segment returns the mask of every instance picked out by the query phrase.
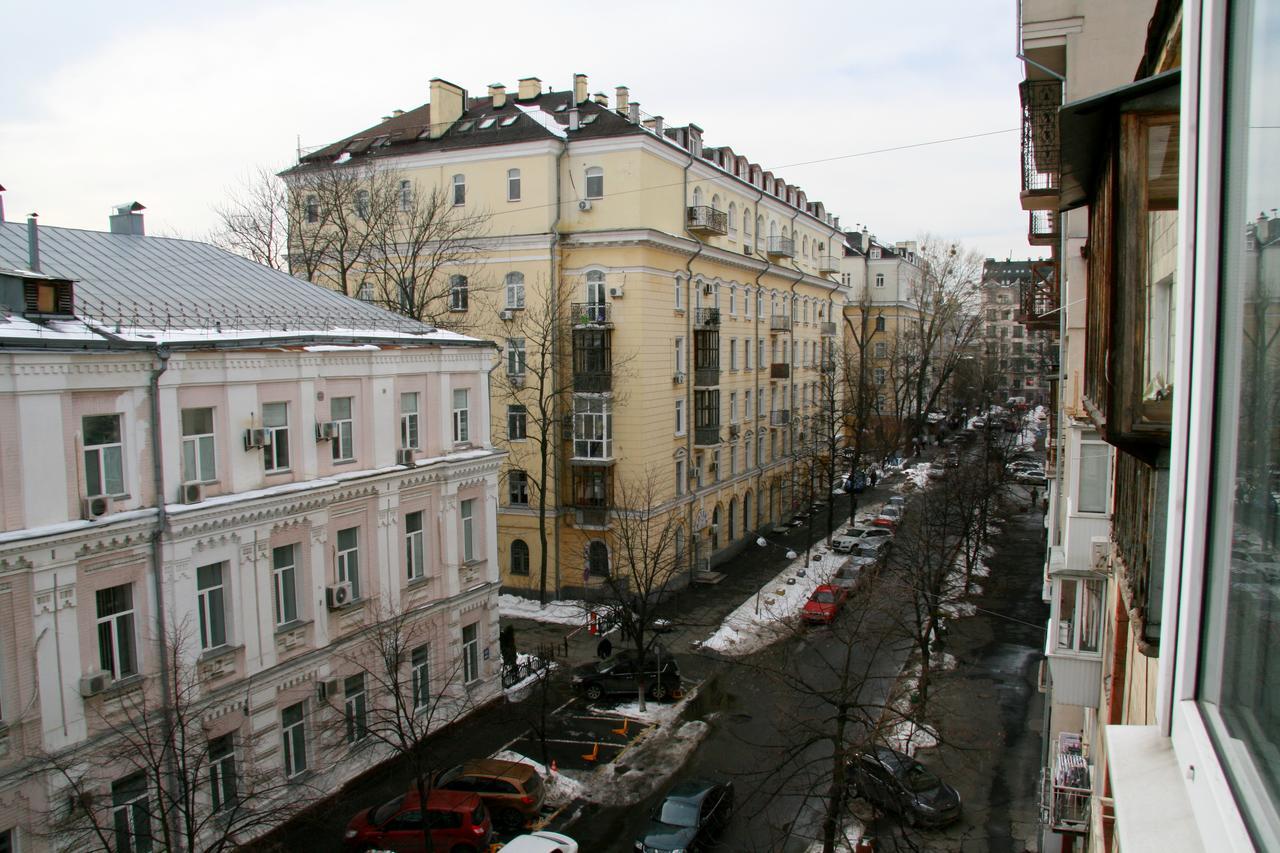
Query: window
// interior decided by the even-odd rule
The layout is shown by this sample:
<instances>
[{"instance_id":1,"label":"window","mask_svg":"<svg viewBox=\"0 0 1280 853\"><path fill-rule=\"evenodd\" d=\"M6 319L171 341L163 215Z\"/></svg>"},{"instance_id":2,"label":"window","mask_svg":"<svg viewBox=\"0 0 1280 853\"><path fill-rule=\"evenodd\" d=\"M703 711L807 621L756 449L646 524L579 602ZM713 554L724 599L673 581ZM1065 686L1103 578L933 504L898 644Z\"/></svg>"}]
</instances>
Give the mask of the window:
<instances>
[{"instance_id":1,"label":"window","mask_svg":"<svg viewBox=\"0 0 1280 853\"><path fill-rule=\"evenodd\" d=\"M512 542L510 560L510 574L517 576L528 576L530 571L530 555L529 546L521 539L517 539Z\"/></svg>"},{"instance_id":2,"label":"window","mask_svg":"<svg viewBox=\"0 0 1280 853\"><path fill-rule=\"evenodd\" d=\"M512 470L508 472L509 505L525 506L529 504L528 481L527 472L520 470Z\"/></svg>"},{"instance_id":3,"label":"window","mask_svg":"<svg viewBox=\"0 0 1280 853\"><path fill-rule=\"evenodd\" d=\"M870 260L877 260L881 258L881 248L872 248L870 251Z\"/></svg>"},{"instance_id":4,"label":"window","mask_svg":"<svg viewBox=\"0 0 1280 853\"><path fill-rule=\"evenodd\" d=\"M683 284L683 279L677 275L674 280L674 306L676 310L684 310Z\"/></svg>"},{"instance_id":5,"label":"window","mask_svg":"<svg viewBox=\"0 0 1280 853\"><path fill-rule=\"evenodd\" d=\"M886 331L886 322L885 317L881 316L877 316L875 319L875 331Z\"/></svg>"},{"instance_id":6,"label":"window","mask_svg":"<svg viewBox=\"0 0 1280 853\"><path fill-rule=\"evenodd\" d=\"M730 392L729 397L729 423L734 424L738 423L738 397L737 392Z\"/></svg>"},{"instance_id":7,"label":"window","mask_svg":"<svg viewBox=\"0 0 1280 853\"><path fill-rule=\"evenodd\" d=\"M604 193L604 173L602 167L587 167L585 174L586 183L585 192L586 199L598 199L603 197Z\"/></svg>"},{"instance_id":8,"label":"window","mask_svg":"<svg viewBox=\"0 0 1280 853\"><path fill-rule=\"evenodd\" d=\"M291 779L307 770L307 752L305 732L305 712L304 703L298 703L281 710L281 729L283 752L283 765L285 776Z\"/></svg>"},{"instance_id":9,"label":"window","mask_svg":"<svg viewBox=\"0 0 1280 853\"><path fill-rule=\"evenodd\" d=\"M135 618L131 584L126 584L96 591L97 626L100 668L109 673L115 681L138 674L134 628Z\"/></svg>"},{"instance_id":10,"label":"window","mask_svg":"<svg viewBox=\"0 0 1280 853\"><path fill-rule=\"evenodd\" d=\"M878 367L873 370L874 382L878 385L882 385L886 381L887 375L885 368L880 368Z\"/></svg>"},{"instance_id":11,"label":"window","mask_svg":"<svg viewBox=\"0 0 1280 853\"><path fill-rule=\"evenodd\" d=\"M454 389L452 393L453 399L453 438L454 444L469 442L469 389Z\"/></svg>"},{"instance_id":12,"label":"window","mask_svg":"<svg viewBox=\"0 0 1280 853\"><path fill-rule=\"evenodd\" d=\"M352 599L360 599L359 552L359 528L354 527L339 530L337 536L336 567L336 578L338 582L350 582L352 587Z\"/></svg>"},{"instance_id":13,"label":"window","mask_svg":"<svg viewBox=\"0 0 1280 853\"><path fill-rule=\"evenodd\" d=\"M210 787L212 810L215 814L237 803L237 781L236 777L234 743L233 735L229 734L208 741L208 779Z\"/></svg>"},{"instance_id":14,"label":"window","mask_svg":"<svg viewBox=\"0 0 1280 853\"><path fill-rule=\"evenodd\" d=\"M464 683L469 684L478 680L480 676L479 657L478 622L462 627L462 642L463 676Z\"/></svg>"},{"instance_id":15,"label":"window","mask_svg":"<svg viewBox=\"0 0 1280 853\"><path fill-rule=\"evenodd\" d=\"M320 217L320 207L318 198L314 195L307 195L305 202L305 212L306 222L313 224L318 222Z\"/></svg>"},{"instance_id":16,"label":"window","mask_svg":"<svg viewBox=\"0 0 1280 853\"><path fill-rule=\"evenodd\" d=\"M713 482L720 480L720 449L712 450L710 470L711 478Z\"/></svg>"},{"instance_id":17,"label":"window","mask_svg":"<svg viewBox=\"0 0 1280 853\"><path fill-rule=\"evenodd\" d=\"M454 311L467 311L469 299L468 286L468 280L465 275L455 274L449 277L450 289L450 297L449 310Z\"/></svg>"},{"instance_id":18,"label":"window","mask_svg":"<svg viewBox=\"0 0 1280 853\"><path fill-rule=\"evenodd\" d=\"M523 377L526 372L526 338L508 338L506 347L507 365L507 375L513 377Z\"/></svg>"},{"instance_id":19,"label":"window","mask_svg":"<svg viewBox=\"0 0 1280 853\"><path fill-rule=\"evenodd\" d=\"M354 460L353 409L353 397L336 397L331 399L330 410L330 415L336 427L331 443L332 460L336 462L350 461Z\"/></svg>"},{"instance_id":20,"label":"window","mask_svg":"<svg viewBox=\"0 0 1280 853\"><path fill-rule=\"evenodd\" d=\"M745 419L749 420L753 417L752 398L752 389L748 389L743 392L743 414Z\"/></svg>"},{"instance_id":21,"label":"window","mask_svg":"<svg viewBox=\"0 0 1280 853\"><path fill-rule=\"evenodd\" d=\"M509 440L523 440L527 438L527 408L523 405L507 405L507 431Z\"/></svg>"},{"instance_id":22,"label":"window","mask_svg":"<svg viewBox=\"0 0 1280 853\"><path fill-rule=\"evenodd\" d=\"M727 214L727 221L728 231L731 236L737 234L738 228L736 203L730 201Z\"/></svg>"},{"instance_id":23,"label":"window","mask_svg":"<svg viewBox=\"0 0 1280 853\"><path fill-rule=\"evenodd\" d=\"M674 345L673 349L674 357L674 367L675 373L682 376L685 372L685 340L683 336L679 336L674 339Z\"/></svg>"},{"instance_id":24,"label":"window","mask_svg":"<svg viewBox=\"0 0 1280 853\"><path fill-rule=\"evenodd\" d=\"M475 559L474 526L474 499L465 499L460 502L460 513L462 525L462 554L464 562L469 563Z\"/></svg>"},{"instance_id":25,"label":"window","mask_svg":"<svg viewBox=\"0 0 1280 853\"><path fill-rule=\"evenodd\" d=\"M425 545L424 514L423 510L405 513L404 526L405 560L406 573L408 580L414 580L422 578L425 572Z\"/></svg>"},{"instance_id":26,"label":"window","mask_svg":"<svg viewBox=\"0 0 1280 853\"><path fill-rule=\"evenodd\" d=\"M749 208L744 208L742 227L743 227L743 243L744 247L750 246L752 241L752 219Z\"/></svg>"},{"instance_id":27,"label":"window","mask_svg":"<svg viewBox=\"0 0 1280 853\"><path fill-rule=\"evenodd\" d=\"M86 496L91 497L102 495L122 495L126 492L123 475L123 453L121 435L121 416L117 414L86 416L82 419L86 486Z\"/></svg>"},{"instance_id":28,"label":"window","mask_svg":"<svg viewBox=\"0 0 1280 853\"><path fill-rule=\"evenodd\" d=\"M357 294L357 298L365 302L373 302L375 298L375 289L372 282L365 281L361 283Z\"/></svg>"},{"instance_id":29,"label":"window","mask_svg":"<svg viewBox=\"0 0 1280 853\"><path fill-rule=\"evenodd\" d=\"M343 689L344 697L344 710L347 744L356 744L368 735L367 720L367 697L365 686L364 674L360 673L344 679Z\"/></svg>"},{"instance_id":30,"label":"window","mask_svg":"<svg viewBox=\"0 0 1280 853\"><path fill-rule=\"evenodd\" d=\"M1105 581L1100 579L1062 578L1057 581L1059 587L1056 605L1057 613L1056 623L1055 650L1098 654L1100 649Z\"/></svg>"},{"instance_id":31,"label":"window","mask_svg":"<svg viewBox=\"0 0 1280 853\"><path fill-rule=\"evenodd\" d=\"M409 180L401 180L399 184L399 190L398 199L401 212L408 212L412 210L414 205L414 199L412 182Z\"/></svg>"},{"instance_id":32,"label":"window","mask_svg":"<svg viewBox=\"0 0 1280 853\"><path fill-rule=\"evenodd\" d=\"M430 648L427 643L414 648L411 652L411 683L413 698L413 707L419 710L427 707L430 702L430 683L429 672Z\"/></svg>"},{"instance_id":33,"label":"window","mask_svg":"<svg viewBox=\"0 0 1280 853\"><path fill-rule=\"evenodd\" d=\"M270 440L263 448L265 470L269 472L289 470L289 460L288 404L283 402L263 404L263 423Z\"/></svg>"},{"instance_id":34,"label":"window","mask_svg":"<svg viewBox=\"0 0 1280 853\"><path fill-rule=\"evenodd\" d=\"M455 174L452 178L452 187L453 191L452 198L452 202L454 206L460 206L465 204L466 200L466 195L465 176L461 174Z\"/></svg>"},{"instance_id":35,"label":"window","mask_svg":"<svg viewBox=\"0 0 1280 853\"><path fill-rule=\"evenodd\" d=\"M685 463L683 459L677 459L675 463L675 494L679 496L684 494L686 485L685 478Z\"/></svg>"},{"instance_id":36,"label":"window","mask_svg":"<svg viewBox=\"0 0 1280 853\"><path fill-rule=\"evenodd\" d=\"M1081 442L1080 447L1080 469L1077 510L1081 512L1104 513L1108 511L1108 502L1110 494L1110 464L1111 450L1109 445L1099 442Z\"/></svg>"},{"instance_id":37,"label":"window","mask_svg":"<svg viewBox=\"0 0 1280 853\"><path fill-rule=\"evenodd\" d=\"M877 342L874 346L874 356L877 358L886 358L888 354L888 344L885 342Z\"/></svg>"},{"instance_id":38,"label":"window","mask_svg":"<svg viewBox=\"0 0 1280 853\"><path fill-rule=\"evenodd\" d=\"M208 650L220 647L226 644L225 602L224 595L224 574L225 562L197 567L197 580L198 612L201 649Z\"/></svg>"},{"instance_id":39,"label":"window","mask_svg":"<svg viewBox=\"0 0 1280 853\"><path fill-rule=\"evenodd\" d=\"M594 540L588 545L587 562L587 572L589 576L594 577L606 578L610 575L608 550L605 542L598 540Z\"/></svg>"},{"instance_id":40,"label":"window","mask_svg":"<svg viewBox=\"0 0 1280 853\"><path fill-rule=\"evenodd\" d=\"M506 309L523 309L525 305L525 282L523 273L514 271L506 274L505 278L506 300Z\"/></svg>"},{"instance_id":41,"label":"window","mask_svg":"<svg viewBox=\"0 0 1280 853\"><path fill-rule=\"evenodd\" d=\"M885 285L885 277L883 273L877 273L875 277L875 287L879 288L883 288Z\"/></svg>"},{"instance_id":42,"label":"window","mask_svg":"<svg viewBox=\"0 0 1280 853\"><path fill-rule=\"evenodd\" d=\"M731 316L736 315L737 309L737 285L729 285L728 312Z\"/></svg>"},{"instance_id":43,"label":"window","mask_svg":"<svg viewBox=\"0 0 1280 853\"><path fill-rule=\"evenodd\" d=\"M673 538L674 552L674 566L678 570L684 566L686 549L685 544L685 534L683 528L677 527L674 532Z\"/></svg>"},{"instance_id":44,"label":"window","mask_svg":"<svg viewBox=\"0 0 1280 853\"><path fill-rule=\"evenodd\" d=\"M277 626L288 624L298 620L296 590L296 545L286 545L273 548L273 593L275 620Z\"/></svg>"},{"instance_id":45,"label":"window","mask_svg":"<svg viewBox=\"0 0 1280 853\"><path fill-rule=\"evenodd\" d=\"M612 455L612 413L607 400L603 397L578 395L574 400L574 458L609 459Z\"/></svg>"},{"instance_id":46,"label":"window","mask_svg":"<svg viewBox=\"0 0 1280 853\"><path fill-rule=\"evenodd\" d=\"M111 789L112 805L112 819L116 853L149 853L153 848L153 843L149 799L146 776L139 772L112 783Z\"/></svg>"},{"instance_id":47,"label":"window","mask_svg":"<svg viewBox=\"0 0 1280 853\"><path fill-rule=\"evenodd\" d=\"M184 483L210 482L216 480L215 450L213 428L213 408L192 408L182 410L181 415L182 441L182 474Z\"/></svg>"},{"instance_id":48,"label":"window","mask_svg":"<svg viewBox=\"0 0 1280 853\"><path fill-rule=\"evenodd\" d=\"M361 189L356 191L354 199L354 209L357 217L363 221L368 221L370 214L370 195L368 190Z\"/></svg>"},{"instance_id":49,"label":"window","mask_svg":"<svg viewBox=\"0 0 1280 853\"><path fill-rule=\"evenodd\" d=\"M675 401L675 435L680 436L685 434L686 427L685 408L686 400L678 397Z\"/></svg>"},{"instance_id":50,"label":"window","mask_svg":"<svg viewBox=\"0 0 1280 853\"><path fill-rule=\"evenodd\" d=\"M519 169L509 169L507 173L507 200L511 202L521 201L521 173Z\"/></svg>"},{"instance_id":51,"label":"window","mask_svg":"<svg viewBox=\"0 0 1280 853\"><path fill-rule=\"evenodd\" d=\"M400 435L401 447L407 449L420 449L418 393L414 392L400 394Z\"/></svg>"},{"instance_id":52,"label":"window","mask_svg":"<svg viewBox=\"0 0 1280 853\"><path fill-rule=\"evenodd\" d=\"M765 413L765 398L763 392L757 395L757 412L759 417L763 417Z\"/></svg>"}]
</instances>

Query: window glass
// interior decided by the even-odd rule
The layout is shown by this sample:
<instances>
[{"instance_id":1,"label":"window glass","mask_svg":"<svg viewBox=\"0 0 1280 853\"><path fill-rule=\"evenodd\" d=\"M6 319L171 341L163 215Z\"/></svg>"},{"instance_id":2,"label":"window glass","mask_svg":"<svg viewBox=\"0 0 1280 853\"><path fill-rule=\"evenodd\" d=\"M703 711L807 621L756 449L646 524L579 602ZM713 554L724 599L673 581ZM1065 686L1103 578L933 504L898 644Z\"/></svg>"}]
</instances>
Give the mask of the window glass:
<instances>
[{"instance_id":1,"label":"window glass","mask_svg":"<svg viewBox=\"0 0 1280 853\"><path fill-rule=\"evenodd\" d=\"M453 439L455 443L469 442L469 394L468 389L453 389Z\"/></svg>"},{"instance_id":2,"label":"window glass","mask_svg":"<svg viewBox=\"0 0 1280 853\"><path fill-rule=\"evenodd\" d=\"M265 470L270 471L286 470L289 466L288 404L283 402L263 404L263 425L270 439L263 449Z\"/></svg>"},{"instance_id":3,"label":"window glass","mask_svg":"<svg viewBox=\"0 0 1280 853\"><path fill-rule=\"evenodd\" d=\"M525 281L523 273L517 272L511 272L505 275L506 303L505 307L509 309L521 309L525 307Z\"/></svg>"},{"instance_id":4,"label":"window glass","mask_svg":"<svg viewBox=\"0 0 1280 853\"><path fill-rule=\"evenodd\" d=\"M216 479L213 416L213 408L193 408L181 410L182 440L182 470L184 483L208 482Z\"/></svg>"},{"instance_id":5,"label":"window glass","mask_svg":"<svg viewBox=\"0 0 1280 853\"><path fill-rule=\"evenodd\" d=\"M527 576L530 570L530 553L528 545L523 540L517 539L512 542L511 551L510 572L512 575Z\"/></svg>"},{"instance_id":6,"label":"window glass","mask_svg":"<svg viewBox=\"0 0 1280 853\"><path fill-rule=\"evenodd\" d=\"M123 463L120 414L85 416L82 421L87 496L92 497L100 495L121 495L125 493L123 478Z\"/></svg>"},{"instance_id":7,"label":"window glass","mask_svg":"<svg viewBox=\"0 0 1280 853\"><path fill-rule=\"evenodd\" d=\"M205 650L216 648L226 644L226 634L224 592L224 563L217 563L197 567L198 612L201 648Z\"/></svg>"},{"instance_id":8,"label":"window glass","mask_svg":"<svg viewBox=\"0 0 1280 853\"><path fill-rule=\"evenodd\" d=\"M585 175L586 179L585 196L589 199L595 199L602 198L604 193L604 180L603 169L599 167L589 167L586 171Z\"/></svg>"},{"instance_id":9,"label":"window glass","mask_svg":"<svg viewBox=\"0 0 1280 853\"><path fill-rule=\"evenodd\" d=\"M416 449L420 447L419 438L419 424L418 393L401 393L401 448Z\"/></svg>"},{"instance_id":10,"label":"window glass","mask_svg":"<svg viewBox=\"0 0 1280 853\"><path fill-rule=\"evenodd\" d=\"M472 562L475 558L474 525L474 518L473 514L474 504L473 498L460 501L460 512L462 524L462 555L465 562Z\"/></svg>"},{"instance_id":11,"label":"window glass","mask_svg":"<svg viewBox=\"0 0 1280 853\"><path fill-rule=\"evenodd\" d=\"M1257 849L1280 849L1280 619L1280 410L1280 221L1274 209L1280 196L1280 29L1280 0L1241 0L1230 5L1223 185L1221 280L1219 286L1216 395L1211 504L1197 695L1208 726Z\"/></svg>"},{"instance_id":12,"label":"window glass","mask_svg":"<svg viewBox=\"0 0 1280 853\"><path fill-rule=\"evenodd\" d=\"M521 198L521 174L519 169L509 169L507 175L507 195L508 201L519 201Z\"/></svg>"},{"instance_id":13,"label":"window glass","mask_svg":"<svg viewBox=\"0 0 1280 853\"><path fill-rule=\"evenodd\" d=\"M509 405L507 425L509 440L522 440L527 438L527 408L523 405Z\"/></svg>"},{"instance_id":14,"label":"window glass","mask_svg":"<svg viewBox=\"0 0 1280 853\"><path fill-rule=\"evenodd\" d=\"M423 577L425 564L424 515L422 511L406 513L404 526L406 570L407 577L411 580Z\"/></svg>"},{"instance_id":15,"label":"window glass","mask_svg":"<svg viewBox=\"0 0 1280 853\"><path fill-rule=\"evenodd\" d=\"M464 683L471 683L477 680L480 674L479 667L479 656L478 623L473 623L462 627L462 639L463 675Z\"/></svg>"},{"instance_id":16,"label":"window glass","mask_svg":"<svg viewBox=\"0 0 1280 853\"><path fill-rule=\"evenodd\" d=\"M350 582L352 587L352 599L360 598L359 546L358 541L359 528L353 527L339 530L337 534L336 569L336 577L339 582Z\"/></svg>"},{"instance_id":17,"label":"window glass","mask_svg":"<svg viewBox=\"0 0 1280 853\"><path fill-rule=\"evenodd\" d=\"M273 548L273 597L276 625L284 625L297 620L295 545L288 545Z\"/></svg>"},{"instance_id":18,"label":"window glass","mask_svg":"<svg viewBox=\"0 0 1280 853\"><path fill-rule=\"evenodd\" d=\"M134 607L131 583L96 591L96 604L100 667L117 680L138 674L134 629Z\"/></svg>"},{"instance_id":19,"label":"window glass","mask_svg":"<svg viewBox=\"0 0 1280 853\"><path fill-rule=\"evenodd\" d=\"M354 459L353 410L353 397L336 397L331 400L330 413L336 427L331 443L333 461L349 461Z\"/></svg>"}]
</instances>

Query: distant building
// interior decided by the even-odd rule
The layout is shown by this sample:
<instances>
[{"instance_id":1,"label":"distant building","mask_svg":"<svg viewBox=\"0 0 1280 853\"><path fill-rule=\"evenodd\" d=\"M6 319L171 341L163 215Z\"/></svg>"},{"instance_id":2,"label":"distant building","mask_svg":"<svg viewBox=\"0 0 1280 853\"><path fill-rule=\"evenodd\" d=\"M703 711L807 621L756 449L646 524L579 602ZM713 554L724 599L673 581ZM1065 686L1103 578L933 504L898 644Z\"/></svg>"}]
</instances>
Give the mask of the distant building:
<instances>
[{"instance_id":1,"label":"distant building","mask_svg":"<svg viewBox=\"0 0 1280 853\"><path fill-rule=\"evenodd\" d=\"M1011 398L1023 397L1029 406L1047 401L1047 384L1042 377L1053 345L1046 335L1029 330L1024 323L1022 296L1033 283L1033 262L987 259L984 264L981 292L979 348L989 374L989 389L992 393L991 403L1003 405Z\"/></svg>"}]
</instances>

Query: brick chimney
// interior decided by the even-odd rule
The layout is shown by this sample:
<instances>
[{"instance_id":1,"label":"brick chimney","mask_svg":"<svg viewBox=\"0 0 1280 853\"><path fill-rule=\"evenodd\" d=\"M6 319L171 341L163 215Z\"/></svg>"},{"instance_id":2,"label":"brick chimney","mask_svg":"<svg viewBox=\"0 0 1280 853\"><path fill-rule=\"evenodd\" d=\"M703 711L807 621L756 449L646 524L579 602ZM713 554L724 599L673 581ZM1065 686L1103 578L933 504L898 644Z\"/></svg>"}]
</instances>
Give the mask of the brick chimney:
<instances>
[{"instance_id":1,"label":"brick chimney","mask_svg":"<svg viewBox=\"0 0 1280 853\"><path fill-rule=\"evenodd\" d=\"M517 99L523 101L531 100L537 97L541 94L541 83L540 78L534 77L528 77L519 79L518 85Z\"/></svg>"},{"instance_id":2,"label":"brick chimney","mask_svg":"<svg viewBox=\"0 0 1280 853\"><path fill-rule=\"evenodd\" d=\"M615 111L626 118L629 114L629 89L625 86L618 86L615 90Z\"/></svg>"},{"instance_id":3,"label":"brick chimney","mask_svg":"<svg viewBox=\"0 0 1280 853\"><path fill-rule=\"evenodd\" d=\"M575 74L573 86L573 104L579 104L585 102L588 98L588 77L584 74Z\"/></svg>"},{"instance_id":4,"label":"brick chimney","mask_svg":"<svg viewBox=\"0 0 1280 853\"><path fill-rule=\"evenodd\" d=\"M435 78L430 81L430 138L436 139L442 136L461 116L465 107L466 94L464 89L440 78Z\"/></svg>"},{"instance_id":5,"label":"brick chimney","mask_svg":"<svg viewBox=\"0 0 1280 853\"><path fill-rule=\"evenodd\" d=\"M503 107L506 101L505 84L491 84L488 88L488 93L492 100L492 105L495 109Z\"/></svg>"}]
</instances>

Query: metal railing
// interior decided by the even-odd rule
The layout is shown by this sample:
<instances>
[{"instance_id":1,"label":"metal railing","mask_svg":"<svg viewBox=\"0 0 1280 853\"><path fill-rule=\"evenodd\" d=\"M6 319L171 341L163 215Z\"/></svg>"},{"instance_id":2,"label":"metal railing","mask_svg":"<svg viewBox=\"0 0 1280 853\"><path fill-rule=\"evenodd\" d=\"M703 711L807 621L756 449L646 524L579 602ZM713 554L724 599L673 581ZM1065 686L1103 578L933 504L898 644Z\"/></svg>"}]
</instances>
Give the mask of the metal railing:
<instances>
[{"instance_id":1,"label":"metal railing","mask_svg":"<svg viewBox=\"0 0 1280 853\"><path fill-rule=\"evenodd\" d=\"M1040 246L1053 245L1059 237L1059 216L1055 210L1034 210L1029 212L1028 240L1030 244Z\"/></svg>"},{"instance_id":2,"label":"metal railing","mask_svg":"<svg viewBox=\"0 0 1280 853\"><path fill-rule=\"evenodd\" d=\"M603 393L611 390L612 371L575 371L573 375L573 383L574 391L582 393Z\"/></svg>"},{"instance_id":3,"label":"metal railing","mask_svg":"<svg viewBox=\"0 0 1280 853\"><path fill-rule=\"evenodd\" d=\"M767 254L772 257L786 257L791 258L795 257L794 239L790 238L776 237L769 237L767 243Z\"/></svg>"},{"instance_id":4,"label":"metal railing","mask_svg":"<svg viewBox=\"0 0 1280 853\"><path fill-rule=\"evenodd\" d=\"M720 424L694 427L694 444L697 446L715 445L720 443Z\"/></svg>"},{"instance_id":5,"label":"metal railing","mask_svg":"<svg viewBox=\"0 0 1280 853\"><path fill-rule=\"evenodd\" d=\"M833 273L839 271L839 262L837 257L833 256L822 256L818 262L818 268L821 273Z\"/></svg>"},{"instance_id":6,"label":"metal railing","mask_svg":"<svg viewBox=\"0 0 1280 853\"><path fill-rule=\"evenodd\" d=\"M717 367L701 367L695 368L694 375L694 387L711 387L719 385L720 369Z\"/></svg>"},{"instance_id":7,"label":"metal railing","mask_svg":"<svg viewBox=\"0 0 1280 853\"><path fill-rule=\"evenodd\" d=\"M610 303L588 302L571 304L571 315L574 324L579 326L590 325L606 325L611 323Z\"/></svg>"},{"instance_id":8,"label":"metal railing","mask_svg":"<svg viewBox=\"0 0 1280 853\"><path fill-rule=\"evenodd\" d=\"M791 328L791 318L789 314L775 314L770 316L770 331L789 331Z\"/></svg>"},{"instance_id":9,"label":"metal railing","mask_svg":"<svg viewBox=\"0 0 1280 853\"><path fill-rule=\"evenodd\" d=\"M1058 110L1062 103L1063 85L1060 80L1037 80L1020 83L1020 90L1022 113L1022 150L1023 192L1045 193L1059 190L1061 165Z\"/></svg>"},{"instance_id":10,"label":"metal railing","mask_svg":"<svg viewBox=\"0 0 1280 853\"><path fill-rule=\"evenodd\" d=\"M721 235L727 234L728 228L728 218L726 213L709 206L701 205L687 207L686 225L688 230Z\"/></svg>"},{"instance_id":11,"label":"metal railing","mask_svg":"<svg viewBox=\"0 0 1280 853\"><path fill-rule=\"evenodd\" d=\"M695 325L700 326L719 326L721 321L720 308L697 308L695 312Z\"/></svg>"}]
</instances>

